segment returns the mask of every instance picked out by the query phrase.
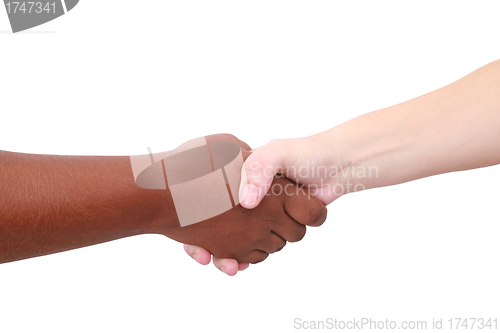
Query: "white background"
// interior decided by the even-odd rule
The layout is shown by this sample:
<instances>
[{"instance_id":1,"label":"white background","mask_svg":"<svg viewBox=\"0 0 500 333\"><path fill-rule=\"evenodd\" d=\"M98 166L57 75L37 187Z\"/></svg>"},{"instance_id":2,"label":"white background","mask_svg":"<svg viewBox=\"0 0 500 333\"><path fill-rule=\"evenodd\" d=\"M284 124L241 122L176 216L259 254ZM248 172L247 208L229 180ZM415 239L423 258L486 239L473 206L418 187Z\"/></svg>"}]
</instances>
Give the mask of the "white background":
<instances>
[{"instance_id":1,"label":"white background","mask_svg":"<svg viewBox=\"0 0 500 333\"><path fill-rule=\"evenodd\" d=\"M33 153L100 155L127 155L143 152L148 145L156 151L171 149L192 138L214 133L232 133L256 148L272 139L308 135L331 128L355 116L413 98L448 84L500 57L500 7L497 2L423 1L406 2L394 1L172 1L82 0L71 12L49 23L19 34L11 34L6 12L0 7L0 149ZM330 205L328 221L320 228L310 229L302 242L287 245L283 251L231 278L212 267L199 266L183 252L182 245L158 235L139 236L58 254L0 265L0 332L294 332L294 319L317 320L371 317L375 320L428 320L455 317L500 317L499 222L499 166L432 177L400 185L348 195Z\"/></svg>"}]
</instances>

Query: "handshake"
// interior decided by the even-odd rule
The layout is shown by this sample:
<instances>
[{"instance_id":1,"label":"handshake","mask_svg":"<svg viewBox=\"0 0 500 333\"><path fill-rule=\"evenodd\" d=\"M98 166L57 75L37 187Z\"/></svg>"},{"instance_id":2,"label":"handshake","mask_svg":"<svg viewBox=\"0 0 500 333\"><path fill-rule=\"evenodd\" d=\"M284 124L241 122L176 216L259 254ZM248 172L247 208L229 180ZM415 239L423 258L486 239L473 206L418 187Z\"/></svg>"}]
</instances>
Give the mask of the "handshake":
<instances>
[{"instance_id":1,"label":"handshake","mask_svg":"<svg viewBox=\"0 0 500 333\"><path fill-rule=\"evenodd\" d=\"M265 146L252 151L246 143L229 134L220 134L192 140L169 152L130 157L136 185L148 189L165 189L167 204L162 214L167 220L160 232L170 238L189 245L184 246L186 252L201 264L208 264L214 255L214 264L227 275L235 275L238 270L246 269L250 263L257 263L266 259L268 255L281 250L287 243L300 241L306 233L306 226L320 226L326 219L326 206L342 194L340 179L336 173L329 173L329 159L325 159L327 147L321 147L320 142L309 138L272 141ZM172 216L177 216L176 223L172 223Z\"/></svg>"},{"instance_id":2,"label":"handshake","mask_svg":"<svg viewBox=\"0 0 500 333\"><path fill-rule=\"evenodd\" d=\"M332 165L327 140L318 140L314 137L298 139L272 141L267 145L252 151L247 144L228 134L219 134L192 140L171 151L133 156L83 156L30 154L0 151L0 194L0 213L0 264L60 252L145 233L161 234L185 244L187 253L202 264L208 264L213 254L215 265L230 275L266 259L268 255L280 250L289 242L299 241L305 236L306 226L320 226L326 219L326 205L344 193L338 189L342 178L329 173L325 167Z\"/></svg>"},{"instance_id":3,"label":"handshake","mask_svg":"<svg viewBox=\"0 0 500 333\"><path fill-rule=\"evenodd\" d=\"M201 264L208 264L213 254L215 265L229 275L266 259L268 255L280 250L289 242L299 241L305 236L306 226L320 226L326 219L326 206L344 194L368 189L393 185L444 173L500 164L499 135L500 59L481 68L453 84L406 102L360 116L328 130L308 137L273 141L262 147L252 150L247 144L228 134L213 135L190 141L169 152L131 156L69 156L29 154L0 151L0 263L60 252L145 233L161 234L185 244L185 251Z\"/></svg>"}]
</instances>

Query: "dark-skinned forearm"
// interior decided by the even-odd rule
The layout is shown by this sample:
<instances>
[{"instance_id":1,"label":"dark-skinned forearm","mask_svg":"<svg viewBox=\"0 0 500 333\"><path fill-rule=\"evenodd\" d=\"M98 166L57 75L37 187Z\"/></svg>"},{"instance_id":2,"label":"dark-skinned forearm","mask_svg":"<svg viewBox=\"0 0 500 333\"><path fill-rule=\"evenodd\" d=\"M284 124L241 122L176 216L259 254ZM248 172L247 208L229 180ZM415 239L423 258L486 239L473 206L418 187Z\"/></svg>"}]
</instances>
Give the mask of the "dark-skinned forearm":
<instances>
[{"instance_id":1,"label":"dark-skinned forearm","mask_svg":"<svg viewBox=\"0 0 500 333\"><path fill-rule=\"evenodd\" d=\"M175 212L165 191L143 189L137 186L134 180L128 156L68 156L23 154L0 151L0 263L49 254L96 244L120 238L146 233L154 233L176 222ZM167 218L169 211L174 213L172 219Z\"/></svg>"}]
</instances>

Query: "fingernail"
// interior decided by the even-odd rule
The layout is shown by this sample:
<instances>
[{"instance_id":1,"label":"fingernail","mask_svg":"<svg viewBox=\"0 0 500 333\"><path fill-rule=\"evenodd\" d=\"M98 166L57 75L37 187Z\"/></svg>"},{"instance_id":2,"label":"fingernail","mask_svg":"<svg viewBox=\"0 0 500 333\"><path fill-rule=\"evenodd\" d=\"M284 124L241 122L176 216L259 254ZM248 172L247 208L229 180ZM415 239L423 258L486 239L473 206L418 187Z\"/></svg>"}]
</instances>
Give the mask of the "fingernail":
<instances>
[{"instance_id":1,"label":"fingernail","mask_svg":"<svg viewBox=\"0 0 500 333\"><path fill-rule=\"evenodd\" d=\"M248 184L243 187L242 191L241 196L242 199L240 201L248 205L252 205L256 203L259 197L260 189L256 186L252 184Z\"/></svg>"},{"instance_id":2,"label":"fingernail","mask_svg":"<svg viewBox=\"0 0 500 333\"><path fill-rule=\"evenodd\" d=\"M193 254L193 259L198 262L198 259L197 254Z\"/></svg>"},{"instance_id":3,"label":"fingernail","mask_svg":"<svg viewBox=\"0 0 500 333\"><path fill-rule=\"evenodd\" d=\"M225 273L226 275L227 273L226 268L223 266L221 266L221 271Z\"/></svg>"}]
</instances>

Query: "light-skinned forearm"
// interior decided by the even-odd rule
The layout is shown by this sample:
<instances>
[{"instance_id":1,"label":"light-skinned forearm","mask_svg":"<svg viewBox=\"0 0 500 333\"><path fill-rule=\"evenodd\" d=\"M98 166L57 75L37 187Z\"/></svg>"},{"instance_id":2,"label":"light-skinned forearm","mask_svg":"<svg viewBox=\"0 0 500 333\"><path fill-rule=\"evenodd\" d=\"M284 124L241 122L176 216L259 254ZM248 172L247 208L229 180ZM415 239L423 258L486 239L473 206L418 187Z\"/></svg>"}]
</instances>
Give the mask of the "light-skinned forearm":
<instances>
[{"instance_id":1,"label":"light-skinned forearm","mask_svg":"<svg viewBox=\"0 0 500 333\"><path fill-rule=\"evenodd\" d=\"M427 94L400 104L365 114L324 132L304 138L273 140L266 145L255 150L245 163L247 178L240 191L246 188L246 193L253 193L242 200L241 205L249 209L256 208L270 188L271 177L277 170L293 180L309 187L318 188L315 195L327 205L342 195L353 191L397 184L433 175L500 164L500 59L475 71L469 75L447 86ZM217 258L217 266L237 265L234 260ZM193 246L188 254L209 255L205 249Z\"/></svg>"},{"instance_id":2,"label":"light-skinned forearm","mask_svg":"<svg viewBox=\"0 0 500 333\"><path fill-rule=\"evenodd\" d=\"M500 163L500 61L496 61L477 70L465 77L447 86L427 94L400 104L366 114L351 120L332 129L313 136L317 140L327 143L332 152L330 156L342 157L340 161L336 160L331 162L345 169L349 168L355 172L347 172L343 182L349 181L353 184L361 184L358 188L371 188L396 184L438 174L488 166ZM371 177L367 176L371 166Z\"/></svg>"}]
</instances>

